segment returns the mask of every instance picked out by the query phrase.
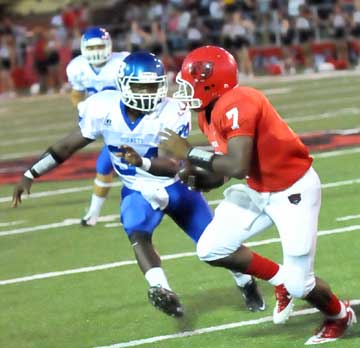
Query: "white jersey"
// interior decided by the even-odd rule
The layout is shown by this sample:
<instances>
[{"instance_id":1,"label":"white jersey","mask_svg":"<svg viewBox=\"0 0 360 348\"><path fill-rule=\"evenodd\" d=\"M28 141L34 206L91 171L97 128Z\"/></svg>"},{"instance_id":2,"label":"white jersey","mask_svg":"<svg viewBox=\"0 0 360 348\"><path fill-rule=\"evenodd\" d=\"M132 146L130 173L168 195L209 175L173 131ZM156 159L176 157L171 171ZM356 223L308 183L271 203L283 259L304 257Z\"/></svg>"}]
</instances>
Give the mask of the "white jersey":
<instances>
[{"instance_id":1,"label":"white jersey","mask_svg":"<svg viewBox=\"0 0 360 348\"><path fill-rule=\"evenodd\" d=\"M80 119L79 124L83 136L90 139L103 138L105 144L110 151L111 161L116 172L126 187L141 192L154 208L162 206L161 200L166 203L166 196L164 188L179 179L153 175L139 168L128 164L115 154L120 152L119 148L122 144L130 146L143 157L152 158L157 156L160 139L159 132L168 127L183 137L187 137L190 130L191 114L185 104L170 98L165 98L154 111L139 118L132 123L127 115L125 106L122 102L120 93L116 91L105 91L96 94L87 99L81 106L79 113Z\"/></svg>"},{"instance_id":2,"label":"white jersey","mask_svg":"<svg viewBox=\"0 0 360 348\"><path fill-rule=\"evenodd\" d=\"M86 58L80 55L71 60L66 69L68 80L74 90L87 93L89 96L104 90L116 90L116 78L120 65L123 60L130 52L122 51L124 52L116 52L112 53L110 60L103 66L99 68L92 67Z\"/></svg>"}]
</instances>

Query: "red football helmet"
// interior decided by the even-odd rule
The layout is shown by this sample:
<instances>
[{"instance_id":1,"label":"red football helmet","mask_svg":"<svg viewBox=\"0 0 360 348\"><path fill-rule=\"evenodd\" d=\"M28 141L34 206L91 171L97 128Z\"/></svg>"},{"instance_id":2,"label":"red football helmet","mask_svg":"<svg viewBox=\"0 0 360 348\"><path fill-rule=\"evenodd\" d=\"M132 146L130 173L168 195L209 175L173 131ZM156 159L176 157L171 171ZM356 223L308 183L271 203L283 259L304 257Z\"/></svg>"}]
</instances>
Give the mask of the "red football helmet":
<instances>
[{"instance_id":1,"label":"red football helmet","mask_svg":"<svg viewBox=\"0 0 360 348\"><path fill-rule=\"evenodd\" d=\"M174 93L173 97L187 103L191 109L203 109L213 101L238 84L238 73L237 64L234 58L229 52L222 48L215 46L203 46L192 51L186 56L183 62L182 67L176 78L179 87L178 91Z\"/></svg>"}]
</instances>

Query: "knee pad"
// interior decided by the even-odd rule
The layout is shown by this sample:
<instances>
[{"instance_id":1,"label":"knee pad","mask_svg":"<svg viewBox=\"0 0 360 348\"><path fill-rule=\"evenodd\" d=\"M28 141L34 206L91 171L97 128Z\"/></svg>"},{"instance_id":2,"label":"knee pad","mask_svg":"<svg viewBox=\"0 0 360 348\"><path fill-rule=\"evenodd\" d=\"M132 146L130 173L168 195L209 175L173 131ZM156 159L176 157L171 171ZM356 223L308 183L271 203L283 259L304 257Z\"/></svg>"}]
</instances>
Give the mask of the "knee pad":
<instances>
[{"instance_id":1,"label":"knee pad","mask_svg":"<svg viewBox=\"0 0 360 348\"><path fill-rule=\"evenodd\" d=\"M210 223L200 238L197 244L197 254L200 260L208 262L226 258L239 248L239 245L235 243L227 243L216 237L219 234L213 232L219 232L216 230L212 230L212 224Z\"/></svg>"},{"instance_id":2,"label":"knee pad","mask_svg":"<svg viewBox=\"0 0 360 348\"><path fill-rule=\"evenodd\" d=\"M208 243L205 243L201 237L200 238L197 243L196 247L196 251L198 256L200 260L205 261L211 261L210 259L211 251L207 244Z\"/></svg>"},{"instance_id":3,"label":"knee pad","mask_svg":"<svg viewBox=\"0 0 360 348\"><path fill-rule=\"evenodd\" d=\"M308 267L309 261L308 256L304 256L300 257L290 257L292 260L291 264L287 264L284 268L284 273L285 277L284 284L287 290L291 296L298 298L303 298L307 296L315 286L315 276L313 271ZM286 259L289 260L289 258Z\"/></svg>"}]
</instances>

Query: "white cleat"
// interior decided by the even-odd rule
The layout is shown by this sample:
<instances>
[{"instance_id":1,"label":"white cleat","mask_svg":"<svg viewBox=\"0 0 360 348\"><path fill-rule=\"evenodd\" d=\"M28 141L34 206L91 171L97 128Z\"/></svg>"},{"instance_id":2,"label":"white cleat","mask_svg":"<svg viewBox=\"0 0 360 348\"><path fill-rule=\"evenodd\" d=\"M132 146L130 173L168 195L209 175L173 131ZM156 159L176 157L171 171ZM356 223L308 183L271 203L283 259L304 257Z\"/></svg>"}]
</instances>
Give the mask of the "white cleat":
<instances>
[{"instance_id":1,"label":"white cleat","mask_svg":"<svg viewBox=\"0 0 360 348\"><path fill-rule=\"evenodd\" d=\"M275 292L276 302L275 307L273 311L273 322L276 324L281 324L285 323L288 319L293 309L294 305L294 299L288 292L283 284L280 285L275 287Z\"/></svg>"},{"instance_id":2,"label":"white cleat","mask_svg":"<svg viewBox=\"0 0 360 348\"><path fill-rule=\"evenodd\" d=\"M98 218L96 217L90 216L87 214L81 219L80 224L85 227L92 227L96 225Z\"/></svg>"}]
</instances>

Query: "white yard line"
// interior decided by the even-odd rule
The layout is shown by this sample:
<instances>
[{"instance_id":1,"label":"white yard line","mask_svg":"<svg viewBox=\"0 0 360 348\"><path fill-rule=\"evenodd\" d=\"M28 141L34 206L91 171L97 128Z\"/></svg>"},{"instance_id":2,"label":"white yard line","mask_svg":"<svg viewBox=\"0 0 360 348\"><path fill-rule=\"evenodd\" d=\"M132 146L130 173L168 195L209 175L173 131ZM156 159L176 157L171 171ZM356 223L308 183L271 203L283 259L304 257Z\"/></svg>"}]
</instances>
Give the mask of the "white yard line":
<instances>
[{"instance_id":1,"label":"white yard line","mask_svg":"<svg viewBox=\"0 0 360 348\"><path fill-rule=\"evenodd\" d=\"M318 114L295 116L284 118L285 121L289 124L293 123L297 123L317 120L324 119L333 118L337 117L341 115L341 117L348 117L356 115L360 115L360 108L352 107L350 108L338 109L338 110L326 112ZM192 130L191 133L193 135L202 134L201 130L197 129L196 130Z\"/></svg>"},{"instance_id":2,"label":"white yard line","mask_svg":"<svg viewBox=\"0 0 360 348\"><path fill-rule=\"evenodd\" d=\"M38 149L40 150L36 150L29 152L21 152L2 154L0 156L0 161L10 160L15 159L22 159L27 157L31 157L40 156L44 150L42 149ZM100 141L96 141L86 147L87 151L91 149L96 150L101 148L105 145ZM54 135L54 141L58 140L60 136L56 137Z\"/></svg>"},{"instance_id":3,"label":"white yard line","mask_svg":"<svg viewBox=\"0 0 360 348\"><path fill-rule=\"evenodd\" d=\"M360 214L356 215L350 215L336 218L336 221L346 221L354 219L360 219Z\"/></svg>"},{"instance_id":4,"label":"white yard line","mask_svg":"<svg viewBox=\"0 0 360 348\"><path fill-rule=\"evenodd\" d=\"M122 348L133 347L167 340L179 338L190 337L215 332L223 331L231 329L243 327L248 326L252 326L270 322L273 320L272 316L268 316L257 319L236 322L214 326L197 329L190 331L185 331L167 335L156 336L124 342L112 344L105 346L98 346L94 348ZM319 311L315 308L309 308L301 310L295 311L291 315L292 317L301 316L317 313ZM360 299L354 299L349 302L353 306L358 306L360 303Z\"/></svg>"},{"instance_id":5,"label":"white yard line","mask_svg":"<svg viewBox=\"0 0 360 348\"><path fill-rule=\"evenodd\" d=\"M99 265L61 271L38 274L23 277L4 280L0 280L0 286L5 285L26 282L34 280L51 278L65 275L82 273L95 271L119 267L136 264L137 262L134 260L126 260L128 261L123 261ZM345 227L328 230L323 230L318 232L318 236L328 235L335 234L351 232L360 230L360 225L354 225ZM251 247L276 243L280 243L280 238L272 238L269 239L245 243L248 247ZM164 260L175 259L193 256L197 254L194 252L182 252L184 253L173 254L162 256L161 259Z\"/></svg>"},{"instance_id":6,"label":"white yard line","mask_svg":"<svg viewBox=\"0 0 360 348\"><path fill-rule=\"evenodd\" d=\"M280 88L275 88L263 89L262 92L267 95L274 95L283 94L287 94L291 92L292 92L293 88L285 87L278 87Z\"/></svg>"},{"instance_id":7,"label":"white yard line","mask_svg":"<svg viewBox=\"0 0 360 348\"><path fill-rule=\"evenodd\" d=\"M59 122L51 124L41 126L37 126L33 128L29 129L29 127L19 128L21 129L16 129L16 134L13 135L17 137L20 134L24 134L28 135L34 133L38 135L38 141L40 136L42 137L43 136L38 133L43 131L46 132L53 130L57 131L61 129L65 130L66 129L72 129L72 128L77 126L77 121L75 118L72 122L70 119L67 121Z\"/></svg>"},{"instance_id":8,"label":"white yard line","mask_svg":"<svg viewBox=\"0 0 360 348\"><path fill-rule=\"evenodd\" d=\"M292 123L303 122L318 120L322 119L335 118L341 115L341 117L346 117L350 116L359 115L360 113L360 108L352 107L353 108L349 108L341 109L333 111L325 112L320 114L306 115L290 117L284 118L284 119L288 124Z\"/></svg>"},{"instance_id":9,"label":"white yard line","mask_svg":"<svg viewBox=\"0 0 360 348\"><path fill-rule=\"evenodd\" d=\"M93 189L93 185L88 185L86 186L78 187L74 187L65 189L61 189L49 191L45 191L36 193L32 193L31 195L24 195L22 198L23 200L30 199L46 197L59 195L73 193L77 192L88 191ZM6 196L8 197L4 197L0 198L0 203L6 202L10 202L12 201L12 197L10 196ZM112 187L119 187L123 186L121 182L114 182L116 183L112 183Z\"/></svg>"},{"instance_id":10,"label":"white yard line","mask_svg":"<svg viewBox=\"0 0 360 348\"><path fill-rule=\"evenodd\" d=\"M15 139L6 140L4 141L0 141L0 146L12 146L20 144L26 144L39 141L39 138L41 138L41 141L46 141L55 140L55 139L60 136L56 134L36 136L32 137L20 137L16 134L17 135L14 134Z\"/></svg>"},{"instance_id":11,"label":"white yard line","mask_svg":"<svg viewBox=\"0 0 360 348\"><path fill-rule=\"evenodd\" d=\"M17 220L19 221L6 222L0 223L0 228L3 227L12 226L24 223L25 222L27 221L25 220Z\"/></svg>"},{"instance_id":12,"label":"white yard line","mask_svg":"<svg viewBox=\"0 0 360 348\"><path fill-rule=\"evenodd\" d=\"M283 116L285 109L286 111L290 110L299 109L303 110L304 113L307 113L309 109L312 109L322 104L324 104L317 101L301 101L297 102L292 102L287 104L277 105L276 108L278 112ZM334 107L338 106L339 104L344 103L352 105L356 104L358 101L358 97L356 96L351 95L349 96L343 96L328 98L325 103L327 108L330 108L330 105L334 105Z\"/></svg>"},{"instance_id":13,"label":"white yard line","mask_svg":"<svg viewBox=\"0 0 360 348\"><path fill-rule=\"evenodd\" d=\"M355 69L355 70L334 71L330 72L317 72L306 74L300 74L281 76L261 76L257 77L257 76L249 78L243 78L242 80L244 84L249 82L256 83L266 83L287 82L291 82L313 80L313 81L320 80L330 78L351 77L360 75L360 70Z\"/></svg>"},{"instance_id":14,"label":"white yard line","mask_svg":"<svg viewBox=\"0 0 360 348\"><path fill-rule=\"evenodd\" d=\"M351 154L360 153L360 147L354 147L354 148L338 150L331 151L318 153L314 154L311 154L312 157L316 159L323 158L327 158Z\"/></svg>"}]
</instances>

